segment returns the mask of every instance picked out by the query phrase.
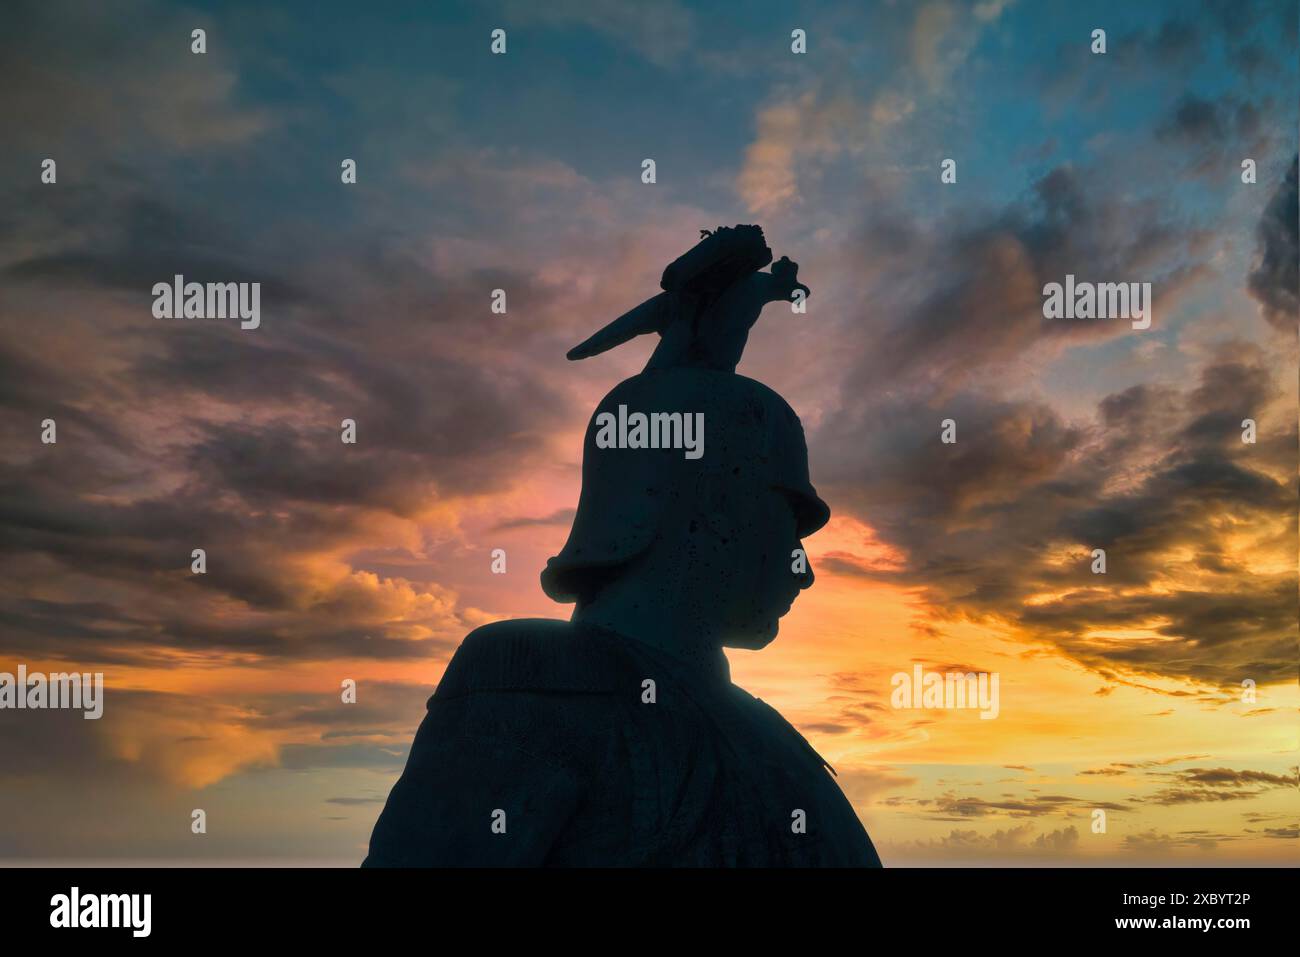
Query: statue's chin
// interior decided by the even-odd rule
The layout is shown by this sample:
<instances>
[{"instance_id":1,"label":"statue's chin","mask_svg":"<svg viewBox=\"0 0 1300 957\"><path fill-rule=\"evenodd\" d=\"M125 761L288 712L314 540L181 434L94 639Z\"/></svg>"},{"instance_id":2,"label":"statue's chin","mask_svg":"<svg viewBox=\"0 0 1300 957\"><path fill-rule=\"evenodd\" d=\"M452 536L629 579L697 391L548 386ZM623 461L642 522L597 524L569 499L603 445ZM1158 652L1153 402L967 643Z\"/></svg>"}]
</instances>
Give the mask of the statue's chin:
<instances>
[{"instance_id":1,"label":"statue's chin","mask_svg":"<svg viewBox=\"0 0 1300 957\"><path fill-rule=\"evenodd\" d=\"M779 619L773 619L765 625L742 633L736 633L730 636L723 643L725 647L749 650L759 650L766 647L776 638L779 628Z\"/></svg>"}]
</instances>

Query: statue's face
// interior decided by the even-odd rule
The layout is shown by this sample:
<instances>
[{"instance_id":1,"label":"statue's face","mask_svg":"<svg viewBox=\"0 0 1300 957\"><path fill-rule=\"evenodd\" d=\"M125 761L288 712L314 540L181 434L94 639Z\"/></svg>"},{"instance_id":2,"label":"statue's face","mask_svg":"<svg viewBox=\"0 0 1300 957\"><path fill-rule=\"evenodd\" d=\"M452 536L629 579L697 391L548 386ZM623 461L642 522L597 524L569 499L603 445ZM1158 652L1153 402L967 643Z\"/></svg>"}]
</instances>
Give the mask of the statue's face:
<instances>
[{"instance_id":1,"label":"statue's face","mask_svg":"<svg viewBox=\"0 0 1300 957\"><path fill-rule=\"evenodd\" d=\"M813 583L814 577L797 532L796 515L789 495L775 487L767 486L733 495L725 508L713 513L694 559L695 574L700 576L698 583L713 594L711 613L719 616L726 647L762 649L778 635L779 619L789 611L799 592Z\"/></svg>"}]
</instances>

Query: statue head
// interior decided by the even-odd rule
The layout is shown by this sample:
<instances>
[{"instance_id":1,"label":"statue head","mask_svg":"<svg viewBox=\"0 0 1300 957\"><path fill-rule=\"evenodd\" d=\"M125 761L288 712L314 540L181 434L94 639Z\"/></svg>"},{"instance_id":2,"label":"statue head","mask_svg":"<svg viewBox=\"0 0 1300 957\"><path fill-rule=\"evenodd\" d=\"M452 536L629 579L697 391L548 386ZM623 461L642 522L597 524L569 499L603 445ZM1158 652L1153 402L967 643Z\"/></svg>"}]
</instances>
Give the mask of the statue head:
<instances>
[{"instance_id":1,"label":"statue head","mask_svg":"<svg viewBox=\"0 0 1300 957\"><path fill-rule=\"evenodd\" d=\"M542 588L552 599L584 606L611 592L638 608L666 602L707 623L725 646L759 648L775 638L778 620L813 578L800 541L827 523L830 511L810 483L805 438L797 415L777 393L757 381L729 373L690 367L645 372L620 383L600 402L587 429L584 444L581 494L569 540L542 572Z\"/></svg>"}]
</instances>

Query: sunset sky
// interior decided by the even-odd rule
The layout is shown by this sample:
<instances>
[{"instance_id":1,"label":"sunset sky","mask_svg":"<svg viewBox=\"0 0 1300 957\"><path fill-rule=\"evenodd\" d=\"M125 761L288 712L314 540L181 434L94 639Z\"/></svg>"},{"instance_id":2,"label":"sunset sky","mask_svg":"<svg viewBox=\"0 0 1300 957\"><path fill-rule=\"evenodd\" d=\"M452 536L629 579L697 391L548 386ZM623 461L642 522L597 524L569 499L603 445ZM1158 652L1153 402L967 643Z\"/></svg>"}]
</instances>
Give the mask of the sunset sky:
<instances>
[{"instance_id":1,"label":"sunset sky","mask_svg":"<svg viewBox=\"0 0 1300 957\"><path fill-rule=\"evenodd\" d=\"M766 651L730 653L734 681L780 710L831 763L887 865L1287 864L1300 858L1297 536L1297 4L1293 2L1112 2L650 3L603 0L286 4L39 1L6 4L0 54L0 671L103 671L109 692L101 721L70 712L0 711L0 859L357 864L445 662L473 627L506 617L569 617L542 594L537 574L564 542L578 496L582 429L600 396L646 363L650 338L577 364L564 351L658 290L660 272L708 227L757 222L812 290L806 316L769 306L738 370L777 389L801 415L830 525L805 542L817 574ZM195 281L261 281L262 324L153 318L151 288L179 273ZM999 672L1001 714L890 708L890 676L913 669ZM1069 274L1095 282L1151 282L1154 322L1044 319L1042 287ZM190 573L191 549L207 550L207 575ZM357 445L339 442L341 419L357 421ZM207 54L190 53L192 29L207 30ZM1091 549L1107 550L1107 574L1091 573ZM357 160L357 184L339 182L343 159ZM496 27L508 31L505 56L488 50ZM808 53L790 53L794 28L807 30ZM193 808L207 811L208 833L191 834ZM943 159L957 160L957 183L939 181ZM57 444L40 443L45 418L57 420ZM41 183L43 159L57 160L57 183ZM507 290L507 314L490 312L495 288ZM507 551L507 574L490 572L495 548ZM656 160L657 183L641 183L644 158ZM339 700L347 678L358 682L357 704ZM959 441L938 441L950 417Z\"/></svg>"}]
</instances>

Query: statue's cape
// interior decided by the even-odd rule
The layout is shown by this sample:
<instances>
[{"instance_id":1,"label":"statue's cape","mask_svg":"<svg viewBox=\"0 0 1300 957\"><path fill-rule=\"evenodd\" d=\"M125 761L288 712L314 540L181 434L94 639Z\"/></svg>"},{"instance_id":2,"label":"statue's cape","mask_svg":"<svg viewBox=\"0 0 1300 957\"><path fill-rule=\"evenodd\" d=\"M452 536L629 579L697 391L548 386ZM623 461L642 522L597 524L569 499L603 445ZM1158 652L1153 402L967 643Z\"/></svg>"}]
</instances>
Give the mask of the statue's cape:
<instances>
[{"instance_id":1,"label":"statue's cape","mask_svg":"<svg viewBox=\"0 0 1300 957\"><path fill-rule=\"evenodd\" d=\"M600 630L560 621L524 620L487 625L470 634L457 652L431 700L406 765L372 834L368 866L615 865L879 866L879 860L864 829L818 755L774 710L730 683L724 672L703 674L646 645ZM806 817L806 831L796 832L791 826L795 811ZM645 700L645 681L654 681L655 701ZM491 830L498 812L504 831Z\"/></svg>"}]
</instances>

